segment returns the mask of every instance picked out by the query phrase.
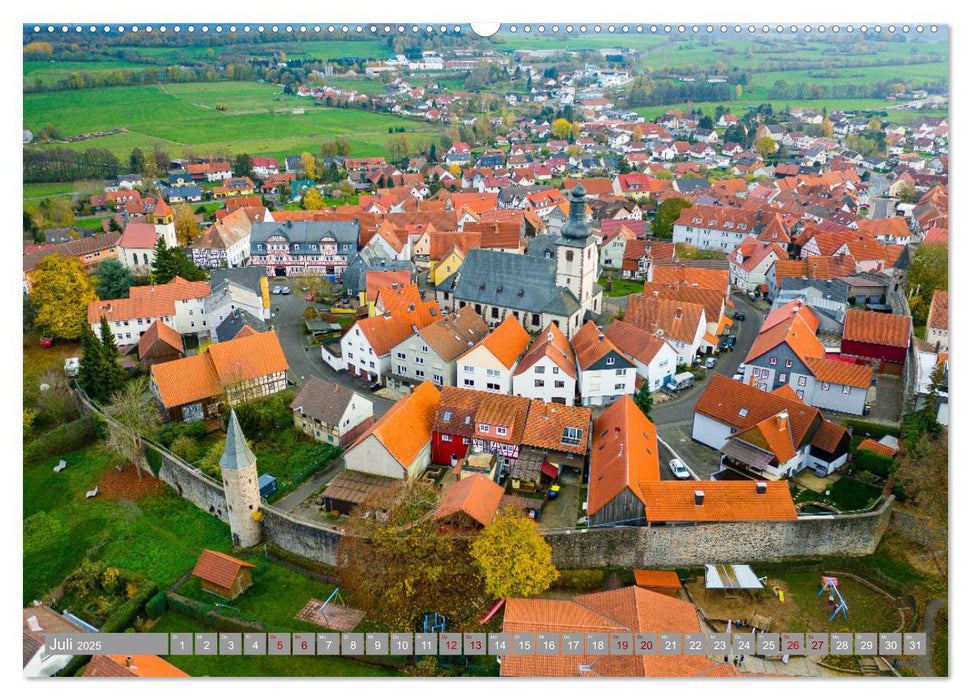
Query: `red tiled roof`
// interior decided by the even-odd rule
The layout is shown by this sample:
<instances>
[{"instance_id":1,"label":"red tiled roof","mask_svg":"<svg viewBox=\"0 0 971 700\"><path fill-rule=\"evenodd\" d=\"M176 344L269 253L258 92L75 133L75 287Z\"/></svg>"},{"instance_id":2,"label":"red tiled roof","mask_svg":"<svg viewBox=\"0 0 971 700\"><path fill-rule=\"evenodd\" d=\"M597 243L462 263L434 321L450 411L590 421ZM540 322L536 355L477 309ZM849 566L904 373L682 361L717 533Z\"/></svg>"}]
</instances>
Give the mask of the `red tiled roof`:
<instances>
[{"instance_id":1,"label":"red tiled roof","mask_svg":"<svg viewBox=\"0 0 971 700\"><path fill-rule=\"evenodd\" d=\"M193 570L192 575L223 588L231 588L240 572L243 568L255 568L254 565L226 554L211 550L203 550Z\"/></svg>"},{"instance_id":2,"label":"red tiled roof","mask_svg":"<svg viewBox=\"0 0 971 700\"><path fill-rule=\"evenodd\" d=\"M439 390L429 381L425 380L413 392L398 400L389 410L355 441L348 451L352 450L373 434L395 459L405 468L413 462L423 448L429 443L436 410L440 396Z\"/></svg>"},{"instance_id":3,"label":"red tiled roof","mask_svg":"<svg viewBox=\"0 0 971 700\"><path fill-rule=\"evenodd\" d=\"M904 348L909 347L911 332L911 317L891 314L853 309L848 309L845 320L843 331L844 340Z\"/></svg>"},{"instance_id":4,"label":"red tiled roof","mask_svg":"<svg viewBox=\"0 0 971 700\"><path fill-rule=\"evenodd\" d=\"M767 491L762 494L757 493L757 482L746 481L651 481L638 484L644 503L648 522L734 522L757 521L789 521L797 519L797 512L786 481L763 482ZM703 492L702 504L696 504L696 492Z\"/></svg>"},{"instance_id":5,"label":"red tiled roof","mask_svg":"<svg viewBox=\"0 0 971 700\"><path fill-rule=\"evenodd\" d=\"M433 516L433 520L437 521L450 518L459 513L463 513L481 525L486 526L492 522L504 492L502 487L485 475L475 474L452 483L445 492Z\"/></svg>"},{"instance_id":6,"label":"red tiled roof","mask_svg":"<svg viewBox=\"0 0 971 700\"><path fill-rule=\"evenodd\" d=\"M587 513L593 516L626 488L631 489L635 496L643 500L636 483L644 481L658 481L660 476L656 429L654 425L640 410L629 396L625 395L615 402L594 421L594 434L591 452Z\"/></svg>"}]
</instances>

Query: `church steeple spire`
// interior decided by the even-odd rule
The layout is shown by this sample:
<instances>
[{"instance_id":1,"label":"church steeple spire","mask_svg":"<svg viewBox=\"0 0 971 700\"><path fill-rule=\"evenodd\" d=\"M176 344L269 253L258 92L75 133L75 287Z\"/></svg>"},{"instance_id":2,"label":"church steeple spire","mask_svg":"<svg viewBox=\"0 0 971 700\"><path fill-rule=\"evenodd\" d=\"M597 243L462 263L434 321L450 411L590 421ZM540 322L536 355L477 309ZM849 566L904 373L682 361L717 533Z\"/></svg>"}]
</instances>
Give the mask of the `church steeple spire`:
<instances>
[{"instance_id":1,"label":"church steeple spire","mask_svg":"<svg viewBox=\"0 0 971 700\"><path fill-rule=\"evenodd\" d=\"M569 194L570 207L569 220L562 232L563 237L572 241L582 241L584 245L589 235L589 228L586 222L586 192L581 183L578 183Z\"/></svg>"}]
</instances>

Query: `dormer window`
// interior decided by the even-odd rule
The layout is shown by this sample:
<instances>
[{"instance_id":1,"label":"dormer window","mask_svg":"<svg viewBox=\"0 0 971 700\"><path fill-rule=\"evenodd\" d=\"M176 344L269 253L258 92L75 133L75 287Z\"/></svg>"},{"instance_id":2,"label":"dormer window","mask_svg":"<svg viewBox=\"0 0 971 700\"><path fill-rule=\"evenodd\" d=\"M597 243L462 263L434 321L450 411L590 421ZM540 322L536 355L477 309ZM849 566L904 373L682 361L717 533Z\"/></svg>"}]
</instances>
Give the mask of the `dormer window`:
<instances>
[{"instance_id":1,"label":"dormer window","mask_svg":"<svg viewBox=\"0 0 971 700\"><path fill-rule=\"evenodd\" d=\"M478 427L478 431L481 433L485 434L489 434L490 430L490 426L487 424L479 424Z\"/></svg>"},{"instance_id":2,"label":"dormer window","mask_svg":"<svg viewBox=\"0 0 971 700\"><path fill-rule=\"evenodd\" d=\"M507 428L501 426L497 426L496 429L496 434L500 436L505 436L507 433Z\"/></svg>"},{"instance_id":3,"label":"dormer window","mask_svg":"<svg viewBox=\"0 0 971 700\"><path fill-rule=\"evenodd\" d=\"M606 361L606 364L609 365L613 365L615 362L615 358L611 357L608 357Z\"/></svg>"}]
</instances>

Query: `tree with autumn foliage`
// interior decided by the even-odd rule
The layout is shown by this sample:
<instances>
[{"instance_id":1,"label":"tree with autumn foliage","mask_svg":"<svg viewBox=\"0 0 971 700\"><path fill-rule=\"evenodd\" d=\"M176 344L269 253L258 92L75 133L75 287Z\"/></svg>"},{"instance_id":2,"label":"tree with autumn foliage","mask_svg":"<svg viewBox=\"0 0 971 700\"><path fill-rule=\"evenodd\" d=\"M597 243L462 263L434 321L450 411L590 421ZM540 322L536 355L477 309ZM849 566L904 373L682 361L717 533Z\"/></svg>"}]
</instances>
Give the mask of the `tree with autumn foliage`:
<instances>
[{"instance_id":1,"label":"tree with autumn foliage","mask_svg":"<svg viewBox=\"0 0 971 700\"><path fill-rule=\"evenodd\" d=\"M552 548L543 537L535 521L510 508L500 512L496 517L478 536L472 544L471 553L485 580L485 591L497 599L537 595L546 591L559 575L552 559Z\"/></svg>"},{"instance_id":2,"label":"tree with autumn foliage","mask_svg":"<svg viewBox=\"0 0 971 700\"><path fill-rule=\"evenodd\" d=\"M188 204L183 204L175 208L174 215L174 223L178 243L183 246L187 246L199 236L200 232L196 216Z\"/></svg>"},{"instance_id":3,"label":"tree with autumn foliage","mask_svg":"<svg viewBox=\"0 0 971 700\"><path fill-rule=\"evenodd\" d=\"M778 149L778 145L772 137L768 136L763 136L756 142L755 147L756 151L764 158L775 153Z\"/></svg>"},{"instance_id":4,"label":"tree with autumn foliage","mask_svg":"<svg viewBox=\"0 0 971 700\"><path fill-rule=\"evenodd\" d=\"M316 188L310 186L302 196L301 203L302 210L320 210L324 208L324 201L322 196Z\"/></svg>"},{"instance_id":5,"label":"tree with autumn foliage","mask_svg":"<svg viewBox=\"0 0 971 700\"><path fill-rule=\"evenodd\" d=\"M420 624L423 615L434 612L445 616L449 631L471 630L489 602L484 590L484 581L469 551L469 539L463 535L441 533L432 518L439 496L436 486L405 480L371 496L357 507L349 520L337 551L337 574L340 585L354 606L368 611L369 618L390 629L409 630Z\"/></svg>"},{"instance_id":6,"label":"tree with autumn foliage","mask_svg":"<svg viewBox=\"0 0 971 700\"><path fill-rule=\"evenodd\" d=\"M567 140L573 135L573 126L571 122L563 118L557 118L552 124L551 128L553 136L557 139L562 140Z\"/></svg>"},{"instance_id":7,"label":"tree with autumn foliage","mask_svg":"<svg viewBox=\"0 0 971 700\"><path fill-rule=\"evenodd\" d=\"M309 152L303 152L301 155L301 163L307 178L312 180L317 178L318 174L316 164L316 158Z\"/></svg>"},{"instance_id":8,"label":"tree with autumn foliage","mask_svg":"<svg viewBox=\"0 0 971 700\"><path fill-rule=\"evenodd\" d=\"M46 257L31 275L31 296L36 312L35 325L48 328L57 338L76 340L81 337L82 330L88 323L88 303L97 299L93 281L77 258L66 258L56 253Z\"/></svg>"},{"instance_id":9,"label":"tree with autumn foliage","mask_svg":"<svg viewBox=\"0 0 971 700\"><path fill-rule=\"evenodd\" d=\"M142 471L147 469L143 446L143 436L153 436L163 422L157 403L149 388L148 380L143 378L129 382L114 394L112 402L105 407L105 412L114 420L108 422L108 434L105 442L108 449L123 458L131 462L135 467L138 478L142 479Z\"/></svg>"},{"instance_id":10,"label":"tree with autumn foliage","mask_svg":"<svg viewBox=\"0 0 971 700\"><path fill-rule=\"evenodd\" d=\"M948 567L948 434L946 429L935 434L929 430L918 438L913 448L908 450L900 461L900 465L895 474L896 479L902 487L909 506L922 523L921 530L930 555L942 576L946 576ZM933 395L926 398L927 403L936 408Z\"/></svg>"}]
</instances>

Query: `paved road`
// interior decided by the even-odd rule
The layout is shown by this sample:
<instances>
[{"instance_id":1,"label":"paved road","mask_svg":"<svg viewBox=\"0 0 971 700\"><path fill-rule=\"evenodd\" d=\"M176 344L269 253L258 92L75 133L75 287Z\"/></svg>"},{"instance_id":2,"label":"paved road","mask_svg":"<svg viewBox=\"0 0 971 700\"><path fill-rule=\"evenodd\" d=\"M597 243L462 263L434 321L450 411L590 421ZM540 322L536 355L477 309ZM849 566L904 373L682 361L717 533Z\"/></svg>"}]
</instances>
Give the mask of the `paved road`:
<instances>
[{"instance_id":1,"label":"paved road","mask_svg":"<svg viewBox=\"0 0 971 700\"><path fill-rule=\"evenodd\" d=\"M302 313L308 305L303 296L295 291L292 295L271 295L271 305L273 312L272 322L277 332L285 355L290 366L291 378L301 386L309 376L317 376L358 392L366 396L374 403L374 415L379 418L390 408L392 402L370 393L368 381L345 372L336 372L322 360L319 347L305 345L302 323ZM270 280L270 289L278 283L293 285L292 281L282 281Z\"/></svg>"},{"instance_id":2,"label":"paved road","mask_svg":"<svg viewBox=\"0 0 971 700\"><path fill-rule=\"evenodd\" d=\"M936 630L936 617L941 608L947 604L947 598L937 598L929 601L926 606L923 621L922 630L926 635L927 651L926 655L911 657L901 660L901 665L908 666L919 672L922 676L931 677L935 675L931 661L932 647Z\"/></svg>"},{"instance_id":3,"label":"paved road","mask_svg":"<svg viewBox=\"0 0 971 700\"><path fill-rule=\"evenodd\" d=\"M744 295L733 294L732 299L736 306L736 310L745 312L746 320L735 322L738 327L736 345L734 351L721 353L714 371L709 371L706 379L696 382L693 387L685 391L677 398L657 405L651 412L652 419L660 428L665 424L692 420L694 406L699 396L710 381L713 374L720 374L731 378L748 353L762 325L763 315L755 308Z\"/></svg>"}]
</instances>

